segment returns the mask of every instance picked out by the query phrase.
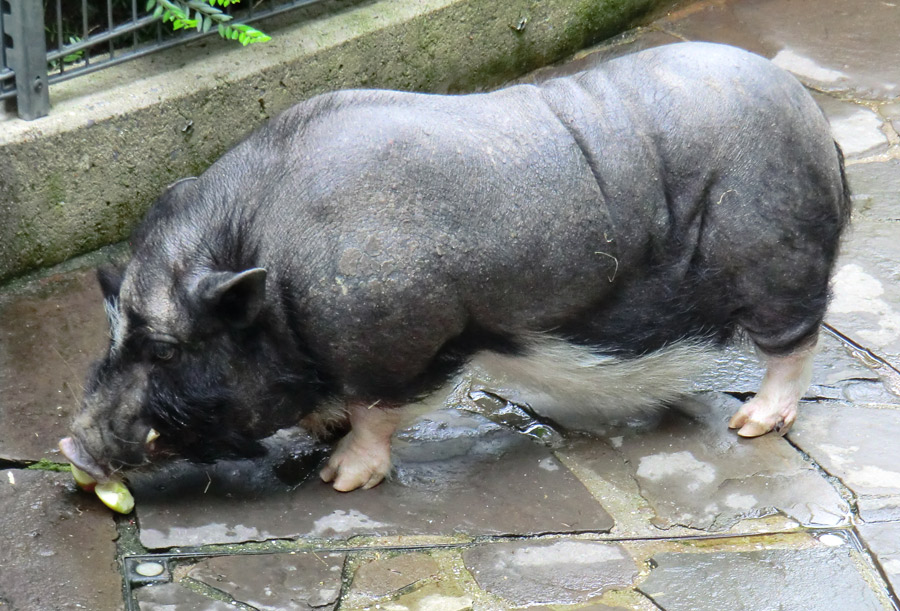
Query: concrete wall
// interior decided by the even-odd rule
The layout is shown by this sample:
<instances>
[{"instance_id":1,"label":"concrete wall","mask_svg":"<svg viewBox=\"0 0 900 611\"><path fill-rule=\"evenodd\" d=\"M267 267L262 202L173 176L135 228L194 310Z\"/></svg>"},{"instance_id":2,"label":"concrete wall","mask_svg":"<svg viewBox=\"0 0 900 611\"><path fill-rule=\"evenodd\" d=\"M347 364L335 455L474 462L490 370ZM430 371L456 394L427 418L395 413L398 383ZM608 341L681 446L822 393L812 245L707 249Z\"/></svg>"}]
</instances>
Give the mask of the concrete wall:
<instances>
[{"instance_id":1,"label":"concrete wall","mask_svg":"<svg viewBox=\"0 0 900 611\"><path fill-rule=\"evenodd\" d=\"M221 154L267 118L298 101L327 90L350 87L379 87L440 92L460 92L489 88L623 30L644 17L675 3L671 0L374 0L366 2L336 2L321 14L275 18L258 26L275 37L269 43L245 47L210 38L51 87L52 114L31 123L12 118L0 121L0 280L124 239L162 188L176 179L200 173Z\"/></svg>"}]
</instances>

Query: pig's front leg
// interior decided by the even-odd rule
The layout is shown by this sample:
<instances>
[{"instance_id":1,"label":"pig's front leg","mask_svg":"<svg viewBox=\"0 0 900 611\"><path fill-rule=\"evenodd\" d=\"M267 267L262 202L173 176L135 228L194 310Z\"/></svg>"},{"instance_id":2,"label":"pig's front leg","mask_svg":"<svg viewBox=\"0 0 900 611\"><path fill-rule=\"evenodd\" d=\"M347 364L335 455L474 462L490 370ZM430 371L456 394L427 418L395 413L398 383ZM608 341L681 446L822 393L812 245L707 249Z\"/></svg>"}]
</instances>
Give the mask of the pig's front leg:
<instances>
[{"instance_id":1,"label":"pig's front leg","mask_svg":"<svg viewBox=\"0 0 900 611\"><path fill-rule=\"evenodd\" d=\"M359 488L368 489L377 485L389 474L391 467L391 438L401 419L401 408L383 408L376 405L361 404L349 407L348 412L351 429L349 433L339 441L329 461L320 474L323 481L332 482L335 489L344 492Z\"/></svg>"},{"instance_id":2,"label":"pig's front leg","mask_svg":"<svg viewBox=\"0 0 900 611\"><path fill-rule=\"evenodd\" d=\"M812 376L812 365L815 349L814 345L787 356L772 356L767 358L766 365L767 369L759 390L754 398L745 403L729 422L729 428L738 430L739 435L745 437L756 437L773 430L782 435L786 433L794 422L797 416L799 402L810 383Z\"/></svg>"}]
</instances>

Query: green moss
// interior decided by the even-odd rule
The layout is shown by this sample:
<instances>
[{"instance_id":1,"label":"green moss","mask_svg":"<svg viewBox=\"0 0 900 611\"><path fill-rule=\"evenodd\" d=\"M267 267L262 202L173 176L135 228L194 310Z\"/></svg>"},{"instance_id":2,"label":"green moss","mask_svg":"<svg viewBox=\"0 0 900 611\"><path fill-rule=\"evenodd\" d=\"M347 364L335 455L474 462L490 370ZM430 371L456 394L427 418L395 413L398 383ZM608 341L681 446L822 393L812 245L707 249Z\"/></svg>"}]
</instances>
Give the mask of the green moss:
<instances>
[{"instance_id":1,"label":"green moss","mask_svg":"<svg viewBox=\"0 0 900 611\"><path fill-rule=\"evenodd\" d=\"M133 555L142 555L147 554L146 548L141 544L139 530L135 520L127 516L115 514L116 526L118 537L116 541L117 553L120 559Z\"/></svg>"},{"instance_id":2,"label":"green moss","mask_svg":"<svg viewBox=\"0 0 900 611\"><path fill-rule=\"evenodd\" d=\"M52 209L57 207L64 203L66 196L65 182L59 173L51 172L45 176L45 187L47 195L46 200L49 208Z\"/></svg>"},{"instance_id":3,"label":"green moss","mask_svg":"<svg viewBox=\"0 0 900 611\"><path fill-rule=\"evenodd\" d=\"M570 23L564 34L564 46L573 52L614 35L630 25L634 20L646 14L657 5L662 4L661 0L607 0L599 2L595 0L582 0L571 7L574 18Z\"/></svg>"},{"instance_id":4,"label":"green moss","mask_svg":"<svg viewBox=\"0 0 900 611\"><path fill-rule=\"evenodd\" d=\"M59 472L70 472L71 470L70 465L66 463L59 463L53 462L47 459L42 459L27 466L26 469L35 470Z\"/></svg>"},{"instance_id":5,"label":"green moss","mask_svg":"<svg viewBox=\"0 0 900 611\"><path fill-rule=\"evenodd\" d=\"M212 544L191 548L180 549L179 551L188 551L199 556L209 555L210 556L223 555L246 554L309 551L319 549L315 543L302 541L279 539L273 539L260 542L248 542L232 544Z\"/></svg>"}]
</instances>

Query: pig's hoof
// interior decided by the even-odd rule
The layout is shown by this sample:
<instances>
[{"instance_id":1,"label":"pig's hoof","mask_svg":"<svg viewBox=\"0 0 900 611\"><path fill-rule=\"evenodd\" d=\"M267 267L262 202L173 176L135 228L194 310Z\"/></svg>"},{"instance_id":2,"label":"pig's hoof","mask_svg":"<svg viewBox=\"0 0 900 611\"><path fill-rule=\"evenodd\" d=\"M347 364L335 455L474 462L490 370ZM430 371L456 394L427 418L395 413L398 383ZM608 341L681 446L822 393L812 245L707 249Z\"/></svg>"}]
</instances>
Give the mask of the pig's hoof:
<instances>
[{"instance_id":1,"label":"pig's hoof","mask_svg":"<svg viewBox=\"0 0 900 611\"><path fill-rule=\"evenodd\" d=\"M390 443L362 442L352 431L340 441L326 466L319 474L324 482L333 482L333 487L339 491L346 492L359 488L368 489L377 485L389 475L391 469L390 448Z\"/></svg>"},{"instance_id":2,"label":"pig's hoof","mask_svg":"<svg viewBox=\"0 0 900 611\"><path fill-rule=\"evenodd\" d=\"M786 434L797 417L797 405L793 403L780 405L776 402L757 396L744 404L740 409L731 419L729 423L729 429L738 429L737 434L743 437L756 437L772 431L782 435Z\"/></svg>"}]
</instances>

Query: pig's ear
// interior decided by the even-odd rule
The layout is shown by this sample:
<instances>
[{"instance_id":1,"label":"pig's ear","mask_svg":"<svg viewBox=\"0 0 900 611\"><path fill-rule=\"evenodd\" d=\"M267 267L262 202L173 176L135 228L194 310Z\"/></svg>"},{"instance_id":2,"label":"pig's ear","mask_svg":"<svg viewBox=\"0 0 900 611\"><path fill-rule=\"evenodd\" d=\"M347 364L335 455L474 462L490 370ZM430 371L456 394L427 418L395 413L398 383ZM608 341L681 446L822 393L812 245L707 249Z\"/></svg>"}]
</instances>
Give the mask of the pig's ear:
<instances>
[{"instance_id":1,"label":"pig's ear","mask_svg":"<svg viewBox=\"0 0 900 611\"><path fill-rule=\"evenodd\" d=\"M263 307L265 299L265 282L267 273L264 268L254 268L239 272L209 272L199 282L196 289L197 297L210 313L223 319L229 324L239 328L246 327L253 323Z\"/></svg>"},{"instance_id":2,"label":"pig's ear","mask_svg":"<svg viewBox=\"0 0 900 611\"><path fill-rule=\"evenodd\" d=\"M112 264L105 264L97 268L97 278L105 301L110 301L118 298L123 278L123 270Z\"/></svg>"}]
</instances>

